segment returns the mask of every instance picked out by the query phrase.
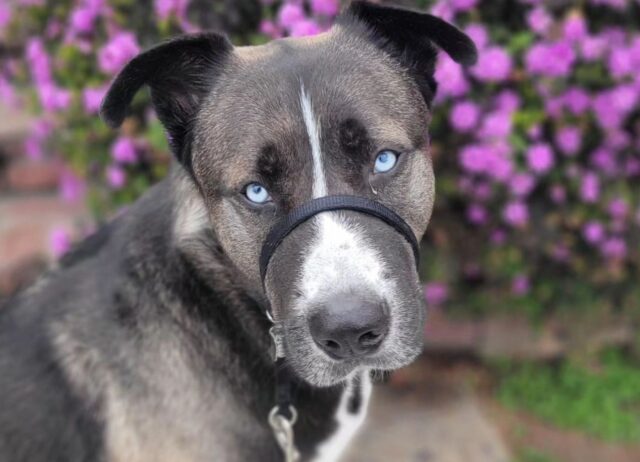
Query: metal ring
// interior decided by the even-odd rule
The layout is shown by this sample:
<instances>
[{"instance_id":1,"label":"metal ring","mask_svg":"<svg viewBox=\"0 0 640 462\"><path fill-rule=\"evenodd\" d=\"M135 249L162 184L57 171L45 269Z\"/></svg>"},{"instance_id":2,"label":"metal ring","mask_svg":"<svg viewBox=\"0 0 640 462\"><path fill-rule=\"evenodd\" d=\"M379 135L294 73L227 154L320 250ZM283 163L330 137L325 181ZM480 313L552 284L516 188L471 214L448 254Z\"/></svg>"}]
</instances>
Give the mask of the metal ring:
<instances>
[{"instance_id":1,"label":"metal ring","mask_svg":"<svg viewBox=\"0 0 640 462\"><path fill-rule=\"evenodd\" d=\"M291 415L291 419L289 419L285 416L279 413L279 406L275 405L271 410L269 414L268 420L272 427L279 425L276 421L276 417L279 417L285 421L292 426L296 423L298 416L297 410L293 405L289 405L289 411Z\"/></svg>"}]
</instances>

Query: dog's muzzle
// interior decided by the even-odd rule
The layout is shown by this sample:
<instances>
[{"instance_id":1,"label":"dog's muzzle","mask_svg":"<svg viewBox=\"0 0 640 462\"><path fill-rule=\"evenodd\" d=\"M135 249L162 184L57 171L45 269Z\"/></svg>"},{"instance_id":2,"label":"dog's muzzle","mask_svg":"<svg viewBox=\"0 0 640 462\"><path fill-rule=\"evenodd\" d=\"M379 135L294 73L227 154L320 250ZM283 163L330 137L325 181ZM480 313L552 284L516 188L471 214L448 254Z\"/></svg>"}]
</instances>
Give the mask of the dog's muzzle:
<instances>
[{"instance_id":1,"label":"dog's muzzle","mask_svg":"<svg viewBox=\"0 0 640 462\"><path fill-rule=\"evenodd\" d=\"M397 213L380 203L363 197L343 195L336 195L314 199L294 209L288 214L275 223L269 232L263 244L259 261L261 281L264 288L269 263L277 248L294 229L319 213L340 210L347 210L365 214L378 218L392 227L406 239L411 246L417 269L419 265L419 244L411 228ZM273 358L276 364L276 371L275 382L276 386L275 395L276 404L269 415L269 422L275 437L285 456L285 461L297 461L299 456L295 447L293 431L293 425L297 417L297 412L291 401L291 379L286 369L283 339L281 329L272 316L270 307L266 306L266 315L275 325L270 329L273 345Z\"/></svg>"}]
</instances>

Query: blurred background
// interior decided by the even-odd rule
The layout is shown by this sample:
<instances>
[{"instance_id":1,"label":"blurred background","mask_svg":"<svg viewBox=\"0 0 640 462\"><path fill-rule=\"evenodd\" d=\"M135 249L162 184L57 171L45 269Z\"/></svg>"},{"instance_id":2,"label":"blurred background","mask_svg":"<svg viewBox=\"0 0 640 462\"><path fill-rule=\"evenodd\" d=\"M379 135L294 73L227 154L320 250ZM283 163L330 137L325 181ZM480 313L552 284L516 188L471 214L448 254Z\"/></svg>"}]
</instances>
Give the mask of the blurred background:
<instances>
[{"instance_id":1,"label":"blurred background","mask_svg":"<svg viewBox=\"0 0 640 462\"><path fill-rule=\"evenodd\" d=\"M475 40L481 54L476 66L465 70L442 54L435 74L440 86L430 130L438 187L436 209L423 245L422 276L430 312L425 337L426 353L416 364L391 376L388 383L378 386L368 423L346 461L412 461L613 462L640 461L640 97L640 2L636 0L497 0L401 1L392 2L431 12L460 26ZM28 284L35 276L103 222L118 213L166 173L170 159L163 129L153 114L145 91L136 96L133 112L119 132L111 131L96 115L109 81L138 51L175 34L206 29L225 30L237 45L262 43L276 37L312 35L329 29L341 5L337 0L0 0L0 299Z\"/></svg>"}]
</instances>

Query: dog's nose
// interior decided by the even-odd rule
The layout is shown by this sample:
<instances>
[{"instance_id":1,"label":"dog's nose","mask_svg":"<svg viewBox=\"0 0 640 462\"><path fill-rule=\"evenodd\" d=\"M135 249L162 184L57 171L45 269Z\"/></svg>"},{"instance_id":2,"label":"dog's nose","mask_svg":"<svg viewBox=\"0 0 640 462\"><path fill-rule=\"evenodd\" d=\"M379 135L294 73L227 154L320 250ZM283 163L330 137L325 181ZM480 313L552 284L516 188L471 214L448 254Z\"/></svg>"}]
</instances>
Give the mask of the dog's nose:
<instances>
[{"instance_id":1,"label":"dog's nose","mask_svg":"<svg viewBox=\"0 0 640 462\"><path fill-rule=\"evenodd\" d=\"M375 301L353 295L333 296L310 317L310 329L312 337L318 346L330 356L336 359L343 359L360 357L372 354L378 349L388 332L389 318L386 305L380 301Z\"/></svg>"}]
</instances>

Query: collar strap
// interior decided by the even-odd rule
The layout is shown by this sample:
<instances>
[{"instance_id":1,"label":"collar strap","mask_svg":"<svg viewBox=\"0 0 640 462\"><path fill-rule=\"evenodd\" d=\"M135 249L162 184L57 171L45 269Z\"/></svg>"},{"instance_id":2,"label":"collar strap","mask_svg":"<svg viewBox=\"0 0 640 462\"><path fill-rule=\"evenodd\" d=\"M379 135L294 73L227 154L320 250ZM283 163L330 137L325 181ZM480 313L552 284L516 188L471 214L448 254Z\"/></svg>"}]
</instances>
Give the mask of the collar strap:
<instances>
[{"instance_id":1,"label":"collar strap","mask_svg":"<svg viewBox=\"0 0 640 462\"><path fill-rule=\"evenodd\" d=\"M392 227L397 231L408 241L412 248L417 268L419 264L419 244L410 226L396 213L379 202L362 197L345 195L336 195L334 196L326 196L309 201L294 209L288 214L279 220L270 230L263 245L260 257L260 273L263 284L265 279L269 262L275 251L287 236L298 226L318 214L323 212L341 210L350 210L376 217Z\"/></svg>"}]
</instances>

